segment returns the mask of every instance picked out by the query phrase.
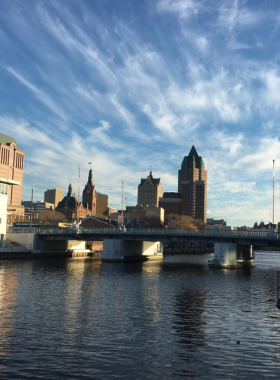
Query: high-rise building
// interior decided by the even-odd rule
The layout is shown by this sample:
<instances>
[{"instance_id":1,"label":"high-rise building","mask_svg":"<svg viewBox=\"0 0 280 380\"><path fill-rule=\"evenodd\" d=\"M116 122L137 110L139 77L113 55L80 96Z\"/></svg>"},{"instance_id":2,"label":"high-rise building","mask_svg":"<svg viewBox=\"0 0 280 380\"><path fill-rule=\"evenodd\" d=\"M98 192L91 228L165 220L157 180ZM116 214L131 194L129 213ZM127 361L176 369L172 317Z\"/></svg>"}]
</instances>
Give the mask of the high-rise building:
<instances>
[{"instance_id":1,"label":"high-rise building","mask_svg":"<svg viewBox=\"0 0 280 380\"><path fill-rule=\"evenodd\" d=\"M141 178L141 182L138 186L138 191L137 206L158 206L159 204L159 198L163 196L163 189L161 183L161 178L155 179L157 178L153 178L153 174L151 171L150 173L145 180Z\"/></svg>"},{"instance_id":2,"label":"high-rise building","mask_svg":"<svg viewBox=\"0 0 280 380\"><path fill-rule=\"evenodd\" d=\"M202 157L198 156L197 152L194 146L192 146L189 155L184 157L183 162L182 160L181 168L178 172L178 192L181 193L181 215L187 215L191 216L196 219L200 219L206 222L207 200L207 173Z\"/></svg>"},{"instance_id":3,"label":"high-rise building","mask_svg":"<svg viewBox=\"0 0 280 380\"><path fill-rule=\"evenodd\" d=\"M103 218L108 217L108 195L103 193L96 192L96 217Z\"/></svg>"},{"instance_id":4,"label":"high-rise building","mask_svg":"<svg viewBox=\"0 0 280 380\"><path fill-rule=\"evenodd\" d=\"M63 190L55 188L56 189L47 189L44 193L44 202L54 204L54 207L57 207L58 203L63 199Z\"/></svg>"},{"instance_id":5,"label":"high-rise building","mask_svg":"<svg viewBox=\"0 0 280 380\"><path fill-rule=\"evenodd\" d=\"M7 213L11 215L11 218L9 218L12 222L16 221L20 221L24 219L24 208L21 204L22 196L22 189L24 166L24 159L25 153L19 149L15 139L9 136L0 133L0 177L19 182L19 185L10 185L8 188L7 209Z\"/></svg>"},{"instance_id":6,"label":"high-rise building","mask_svg":"<svg viewBox=\"0 0 280 380\"><path fill-rule=\"evenodd\" d=\"M192 146L189 155L184 157L181 166L181 168L178 172L178 193L164 193L159 202L160 207L164 208L165 213L171 213L190 216L196 219L200 219L206 222L207 208L207 173L202 157L198 156L197 152L194 146Z\"/></svg>"}]
</instances>

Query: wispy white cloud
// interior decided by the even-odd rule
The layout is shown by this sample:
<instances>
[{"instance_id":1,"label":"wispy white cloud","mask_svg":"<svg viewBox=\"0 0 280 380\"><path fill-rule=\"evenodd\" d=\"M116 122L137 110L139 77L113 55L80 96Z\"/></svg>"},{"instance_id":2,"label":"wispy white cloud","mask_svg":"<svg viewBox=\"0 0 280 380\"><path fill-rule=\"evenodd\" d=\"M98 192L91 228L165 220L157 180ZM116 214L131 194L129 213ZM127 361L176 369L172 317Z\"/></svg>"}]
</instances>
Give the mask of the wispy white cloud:
<instances>
[{"instance_id":1,"label":"wispy white cloud","mask_svg":"<svg viewBox=\"0 0 280 380\"><path fill-rule=\"evenodd\" d=\"M93 161L94 177L98 191L109 193L109 204L119 206L121 197L121 181L125 182L128 204L135 204L139 179L147 175L152 161L152 170L160 177L165 191L177 191L177 172L183 159L193 142L205 162L208 173L208 204L211 215L248 220L249 212L257 218L257 209L264 219L270 201L271 165L274 158L278 176L279 128L280 82L277 31L279 27L279 7L240 1L228 1L160 0L155 2L142 2L136 7L133 1L128 8L120 2L111 2L97 6L88 2L63 4L59 2L5 2L5 12L0 13L1 77L0 91L1 109L0 127L3 133L15 133L19 144L27 151L24 188L30 196L31 183L40 177L44 187L60 187L66 190L71 176L75 187L77 182L79 164L86 181L88 169L87 162ZM145 28L142 19L138 14L145 15ZM265 194L264 199L259 198L259 193Z\"/></svg>"},{"instance_id":2,"label":"wispy white cloud","mask_svg":"<svg viewBox=\"0 0 280 380\"><path fill-rule=\"evenodd\" d=\"M5 134L10 135L12 130L16 139L19 140L26 145L32 147L38 143L46 147L52 147L52 150L59 152L63 150L62 146L49 136L45 133L33 127L25 120L21 120L17 121L9 117L0 117L0 125L1 129Z\"/></svg>"},{"instance_id":3,"label":"wispy white cloud","mask_svg":"<svg viewBox=\"0 0 280 380\"><path fill-rule=\"evenodd\" d=\"M265 137L265 138L260 139L257 149L251 149L251 152L247 154L243 154L236 162L234 166L235 169L241 169L247 173L254 173L254 175L263 175L263 172L266 172L266 176L271 176L272 170L272 166L273 158L276 162L280 162L280 143L277 137L273 138L269 138Z\"/></svg>"},{"instance_id":4,"label":"wispy white cloud","mask_svg":"<svg viewBox=\"0 0 280 380\"><path fill-rule=\"evenodd\" d=\"M41 90L35 86L22 75L16 71L16 70L11 67L6 67L7 71L10 73L24 85L43 103L52 111L58 116L62 118L62 119L66 119L66 115L64 113L53 101L48 95Z\"/></svg>"},{"instance_id":5,"label":"wispy white cloud","mask_svg":"<svg viewBox=\"0 0 280 380\"><path fill-rule=\"evenodd\" d=\"M203 7L203 3L201 2L196 1L192 0L178 0L174 1L170 0L161 0L157 2L157 7L159 11L165 11L177 13L180 18L187 18L192 16L193 15L197 15L202 7Z\"/></svg>"},{"instance_id":6,"label":"wispy white cloud","mask_svg":"<svg viewBox=\"0 0 280 380\"><path fill-rule=\"evenodd\" d=\"M219 24L223 26L231 32L236 28L240 28L241 27L246 28L251 27L257 25L261 21L262 21L264 16L263 11L254 11L246 7L246 2L244 5L241 1L236 0L223 4L219 9Z\"/></svg>"}]
</instances>

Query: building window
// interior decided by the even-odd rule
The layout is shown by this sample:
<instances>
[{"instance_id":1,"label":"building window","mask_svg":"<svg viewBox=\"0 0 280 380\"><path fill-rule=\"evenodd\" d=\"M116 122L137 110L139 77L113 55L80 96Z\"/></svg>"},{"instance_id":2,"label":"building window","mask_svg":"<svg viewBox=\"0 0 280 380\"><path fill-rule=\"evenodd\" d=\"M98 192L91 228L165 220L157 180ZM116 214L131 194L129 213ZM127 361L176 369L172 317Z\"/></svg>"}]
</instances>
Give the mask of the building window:
<instances>
[{"instance_id":1,"label":"building window","mask_svg":"<svg viewBox=\"0 0 280 380\"><path fill-rule=\"evenodd\" d=\"M8 185L6 184L1 183L0 189L0 193L3 194L7 195L8 191Z\"/></svg>"}]
</instances>

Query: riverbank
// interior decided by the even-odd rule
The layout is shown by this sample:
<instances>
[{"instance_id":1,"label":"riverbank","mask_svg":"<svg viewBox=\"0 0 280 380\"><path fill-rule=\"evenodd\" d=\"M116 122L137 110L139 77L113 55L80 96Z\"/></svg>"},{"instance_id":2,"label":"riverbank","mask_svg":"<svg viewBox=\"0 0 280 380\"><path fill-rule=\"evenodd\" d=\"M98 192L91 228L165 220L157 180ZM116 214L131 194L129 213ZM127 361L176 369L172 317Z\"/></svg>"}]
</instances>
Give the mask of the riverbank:
<instances>
[{"instance_id":1,"label":"riverbank","mask_svg":"<svg viewBox=\"0 0 280 380\"><path fill-rule=\"evenodd\" d=\"M31 249L27 249L24 247L19 245L14 247L9 246L5 248L0 248L0 260L19 259L23 259L54 258L89 258L93 260L101 260L101 251L77 250L70 250L63 252L48 252L37 254L39 253L33 253Z\"/></svg>"}]
</instances>

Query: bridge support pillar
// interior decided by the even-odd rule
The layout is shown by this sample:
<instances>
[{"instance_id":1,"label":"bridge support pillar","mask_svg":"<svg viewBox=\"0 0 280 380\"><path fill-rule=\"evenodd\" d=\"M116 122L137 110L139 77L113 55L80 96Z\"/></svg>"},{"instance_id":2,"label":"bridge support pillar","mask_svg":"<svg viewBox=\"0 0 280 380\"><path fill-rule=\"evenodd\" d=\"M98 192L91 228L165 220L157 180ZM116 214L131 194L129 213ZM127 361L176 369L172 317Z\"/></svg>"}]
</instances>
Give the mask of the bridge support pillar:
<instances>
[{"instance_id":1,"label":"bridge support pillar","mask_svg":"<svg viewBox=\"0 0 280 380\"><path fill-rule=\"evenodd\" d=\"M137 260L155 260L162 259L162 250L163 248L160 242L134 241L118 239L103 239L103 246L102 261L114 261Z\"/></svg>"},{"instance_id":2,"label":"bridge support pillar","mask_svg":"<svg viewBox=\"0 0 280 380\"><path fill-rule=\"evenodd\" d=\"M253 256L253 249L251 245L243 245L235 243L214 243L214 259L209 261L209 266L213 267L226 268L238 268L244 266L252 266L254 257Z\"/></svg>"}]
</instances>

